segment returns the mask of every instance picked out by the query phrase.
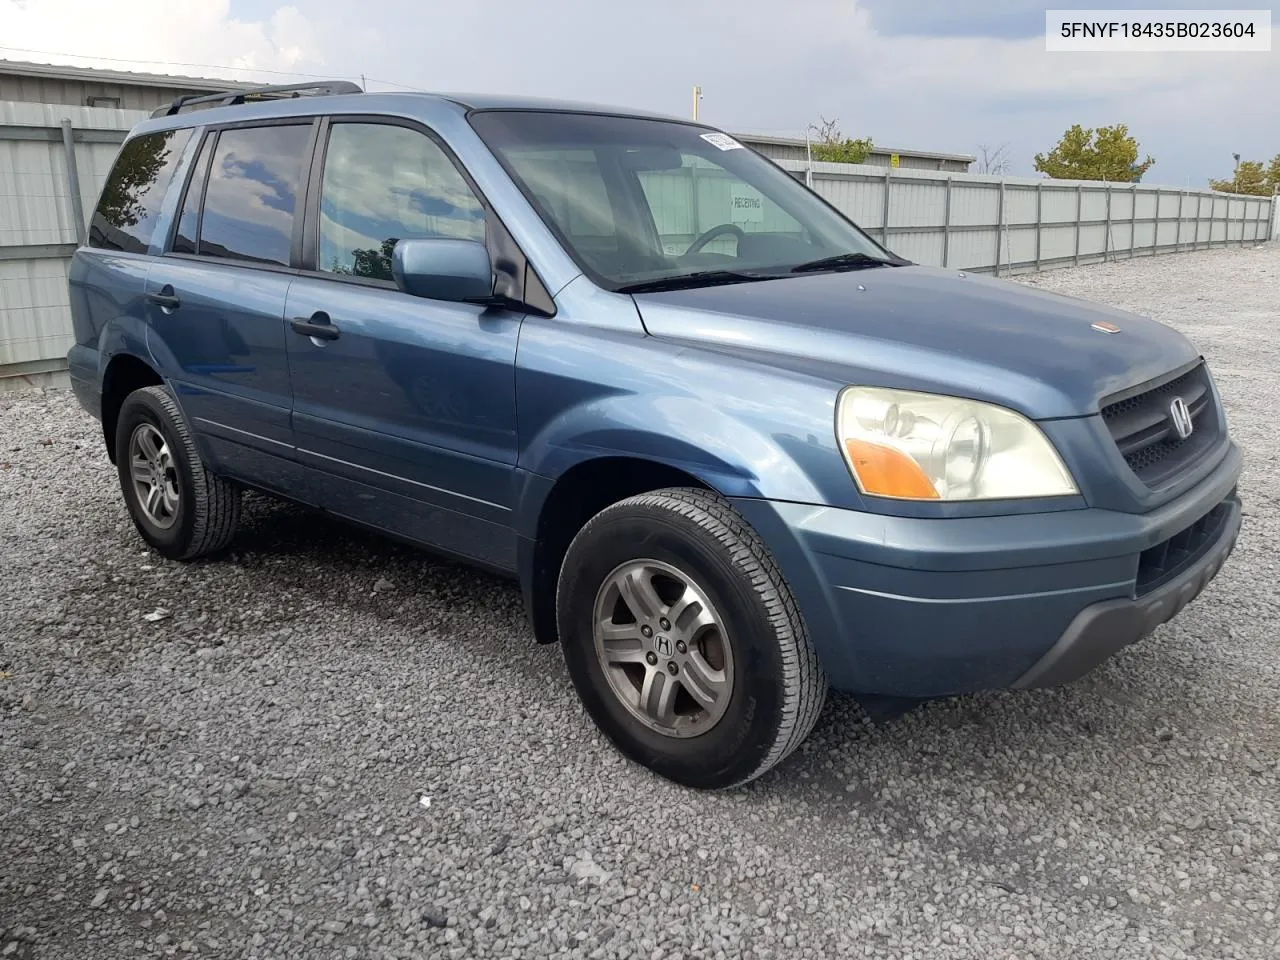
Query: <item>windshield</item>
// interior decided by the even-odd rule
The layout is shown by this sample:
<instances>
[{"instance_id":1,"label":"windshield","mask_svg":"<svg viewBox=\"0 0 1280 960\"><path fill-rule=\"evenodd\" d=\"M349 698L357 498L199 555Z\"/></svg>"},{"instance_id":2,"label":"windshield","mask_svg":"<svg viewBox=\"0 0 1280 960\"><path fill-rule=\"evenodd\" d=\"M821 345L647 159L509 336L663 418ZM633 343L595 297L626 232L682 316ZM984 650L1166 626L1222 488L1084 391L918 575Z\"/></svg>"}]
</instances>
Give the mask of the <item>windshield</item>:
<instances>
[{"instance_id":1,"label":"windshield","mask_svg":"<svg viewBox=\"0 0 1280 960\"><path fill-rule=\"evenodd\" d=\"M782 170L726 135L704 127L677 122L590 114L520 111L490 111L471 114L472 125L556 233L580 267L602 285L615 290L642 289L742 281L789 275L795 268L839 270L899 261Z\"/></svg>"}]
</instances>

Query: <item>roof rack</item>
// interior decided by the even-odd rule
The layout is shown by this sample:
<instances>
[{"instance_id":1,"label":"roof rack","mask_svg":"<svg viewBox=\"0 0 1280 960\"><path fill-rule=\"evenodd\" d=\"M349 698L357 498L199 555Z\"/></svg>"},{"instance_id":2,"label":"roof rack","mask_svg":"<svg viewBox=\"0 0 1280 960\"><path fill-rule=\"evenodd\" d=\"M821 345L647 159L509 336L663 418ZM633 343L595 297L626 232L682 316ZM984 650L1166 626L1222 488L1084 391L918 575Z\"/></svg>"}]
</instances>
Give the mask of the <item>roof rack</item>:
<instances>
[{"instance_id":1,"label":"roof rack","mask_svg":"<svg viewBox=\"0 0 1280 960\"><path fill-rule=\"evenodd\" d=\"M350 81L321 81L306 84L274 85L227 91L205 95L186 95L178 97L169 104L153 110L152 117L172 116L186 109L199 106L211 107L307 96L320 96L359 93L364 92L360 86Z\"/></svg>"}]
</instances>

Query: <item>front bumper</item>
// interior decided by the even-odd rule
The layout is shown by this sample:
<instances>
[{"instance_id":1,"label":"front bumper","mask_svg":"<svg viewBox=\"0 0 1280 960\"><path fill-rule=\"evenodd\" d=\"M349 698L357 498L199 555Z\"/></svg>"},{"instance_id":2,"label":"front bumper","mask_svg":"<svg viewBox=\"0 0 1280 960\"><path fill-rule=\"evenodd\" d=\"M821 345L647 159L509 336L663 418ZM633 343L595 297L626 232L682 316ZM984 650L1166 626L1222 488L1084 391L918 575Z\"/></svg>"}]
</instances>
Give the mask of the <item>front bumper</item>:
<instances>
[{"instance_id":1,"label":"front bumper","mask_svg":"<svg viewBox=\"0 0 1280 960\"><path fill-rule=\"evenodd\" d=\"M1089 508L1028 515L940 519L885 516L827 507L742 498L733 502L770 546L795 596L833 687L850 692L905 697L936 697L999 688L1048 686L1073 680L1177 613L1216 575L1234 545L1241 523L1235 489L1242 461L1233 443L1212 473L1187 494L1144 515ZM1217 508L1224 517L1171 574L1148 590L1138 580L1145 551L1152 551L1191 528Z\"/></svg>"},{"instance_id":2,"label":"front bumper","mask_svg":"<svg viewBox=\"0 0 1280 960\"><path fill-rule=\"evenodd\" d=\"M1216 534L1178 575L1161 586L1134 599L1123 598L1091 604L1078 614L1055 644L1024 674L1013 684L1018 688L1048 687L1074 681L1124 647L1136 642L1173 617L1201 592L1219 571L1235 546L1241 522L1239 501L1233 497L1227 501L1226 515Z\"/></svg>"}]
</instances>

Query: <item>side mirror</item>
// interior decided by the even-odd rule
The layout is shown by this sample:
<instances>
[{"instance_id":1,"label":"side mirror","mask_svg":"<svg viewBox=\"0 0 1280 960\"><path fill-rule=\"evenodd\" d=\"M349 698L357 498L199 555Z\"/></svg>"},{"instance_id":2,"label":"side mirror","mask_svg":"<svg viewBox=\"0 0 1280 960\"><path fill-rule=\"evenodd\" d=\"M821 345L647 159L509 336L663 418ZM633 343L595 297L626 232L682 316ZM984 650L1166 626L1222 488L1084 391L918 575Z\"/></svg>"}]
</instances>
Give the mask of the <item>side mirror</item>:
<instances>
[{"instance_id":1,"label":"side mirror","mask_svg":"<svg viewBox=\"0 0 1280 960\"><path fill-rule=\"evenodd\" d=\"M423 238L400 240L395 246L392 257L392 273L399 290L414 296L446 301L484 300L493 294L493 273L487 248L481 242L459 239Z\"/></svg>"}]
</instances>

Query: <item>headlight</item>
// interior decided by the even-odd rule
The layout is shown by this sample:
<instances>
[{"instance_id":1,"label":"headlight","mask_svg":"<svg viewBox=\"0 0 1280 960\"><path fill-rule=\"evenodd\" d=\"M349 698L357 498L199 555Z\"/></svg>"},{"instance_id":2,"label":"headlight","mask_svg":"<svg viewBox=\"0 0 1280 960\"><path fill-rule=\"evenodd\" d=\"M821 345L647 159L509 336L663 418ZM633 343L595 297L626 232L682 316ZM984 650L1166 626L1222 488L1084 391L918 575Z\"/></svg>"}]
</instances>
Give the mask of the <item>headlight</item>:
<instances>
[{"instance_id":1,"label":"headlight","mask_svg":"<svg viewBox=\"0 0 1280 960\"><path fill-rule=\"evenodd\" d=\"M1044 497L1076 494L1079 490L1055 449L1034 422L1005 408L966 399L908 391L852 386L843 389L837 403L836 430L840 445L859 488L868 495L917 500L971 500Z\"/></svg>"}]
</instances>

